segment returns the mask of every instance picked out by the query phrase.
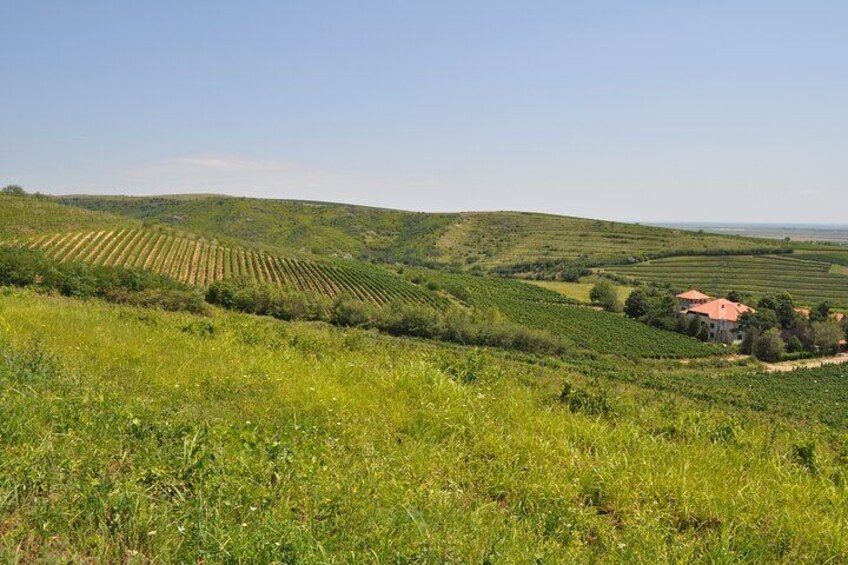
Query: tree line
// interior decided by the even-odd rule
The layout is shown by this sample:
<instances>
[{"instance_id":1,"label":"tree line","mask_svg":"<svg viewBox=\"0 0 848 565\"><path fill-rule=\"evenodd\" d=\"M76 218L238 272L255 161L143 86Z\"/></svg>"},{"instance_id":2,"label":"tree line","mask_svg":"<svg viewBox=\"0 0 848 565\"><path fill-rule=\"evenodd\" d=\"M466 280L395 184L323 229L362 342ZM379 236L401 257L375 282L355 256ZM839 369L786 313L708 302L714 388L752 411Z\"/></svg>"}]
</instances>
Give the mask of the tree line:
<instances>
[{"instance_id":1,"label":"tree line","mask_svg":"<svg viewBox=\"0 0 848 565\"><path fill-rule=\"evenodd\" d=\"M848 337L848 319L837 321L828 302L821 302L811 309L808 315L798 307L789 293L782 292L763 297L756 302L755 313L743 313L738 324L744 335L740 348L742 353L751 354L764 361L772 362L790 358L799 358L817 355L833 355L839 351L841 342ZM709 337L707 326L697 318L680 315L678 301L672 289L658 284L650 284L639 287L630 294L623 306L624 315L655 327L688 335L706 341ZM610 310L617 308L614 288L609 283L599 284L592 289L592 300ZM748 302L750 297L736 291L731 291L725 296L728 300L739 303Z\"/></svg>"}]
</instances>

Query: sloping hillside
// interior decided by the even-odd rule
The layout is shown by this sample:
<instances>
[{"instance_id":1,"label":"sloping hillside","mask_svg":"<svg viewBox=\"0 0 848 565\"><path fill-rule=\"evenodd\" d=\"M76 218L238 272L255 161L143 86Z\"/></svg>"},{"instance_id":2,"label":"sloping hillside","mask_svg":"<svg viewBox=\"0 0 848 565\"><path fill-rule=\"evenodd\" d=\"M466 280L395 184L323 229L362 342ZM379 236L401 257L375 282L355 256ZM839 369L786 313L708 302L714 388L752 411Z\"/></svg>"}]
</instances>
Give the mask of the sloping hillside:
<instances>
[{"instance_id":1,"label":"sloping hillside","mask_svg":"<svg viewBox=\"0 0 848 565\"><path fill-rule=\"evenodd\" d=\"M101 196L62 197L58 201L71 206L112 213L143 220L154 220L209 237L227 237L247 241L253 244L326 256L349 255L358 258L416 262L441 261L436 243L448 226L459 217L454 214L426 214L350 205L300 201L256 199L206 195L180 195L148 197Z\"/></svg>"},{"instance_id":2,"label":"sloping hillside","mask_svg":"<svg viewBox=\"0 0 848 565\"><path fill-rule=\"evenodd\" d=\"M223 197L218 196L106 197L61 197L61 203L142 219L159 221L210 237L230 237L274 247L307 251L321 255L351 254L356 257L391 262L499 270L512 273L554 272L568 264L612 264L676 254L738 253L777 249L780 244L775 242L543 214L511 212L492 212L449 214L417 213L339 204Z\"/></svg>"},{"instance_id":3,"label":"sloping hillside","mask_svg":"<svg viewBox=\"0 0 848 565\"><path fill-rule=\"evenodd\" d=\"M329 260L317 261L278 256L246 248L220 245L215 241L177 235L169 229L127 228L68 232L39 236L29 240L28 246L46 253L50 258L64 262L80 261L97 265L127 267L149 270L186 284L204 286L218 280L233 278L245 279L287 287L297 291L318 293L331 298L343 294L379 305L397 301L413 302L438 307L446 306L447 300L433 292L429 292L383 269L356 261Z\"/></svg>"},{"instance_id":4,"label":"sloping hillside","mask_svg":"<svg viewBox=\"0 0 848 565\"><path fill-rule=\"evenodd\" d=\"M37 196L13 196L0 194L0 239L24 237L45 233L53 233L78 229L101 229L115 226L136 225L141 223L135 220L106 213L62 205L50 198Z\"/></svg>"}]
</instances>

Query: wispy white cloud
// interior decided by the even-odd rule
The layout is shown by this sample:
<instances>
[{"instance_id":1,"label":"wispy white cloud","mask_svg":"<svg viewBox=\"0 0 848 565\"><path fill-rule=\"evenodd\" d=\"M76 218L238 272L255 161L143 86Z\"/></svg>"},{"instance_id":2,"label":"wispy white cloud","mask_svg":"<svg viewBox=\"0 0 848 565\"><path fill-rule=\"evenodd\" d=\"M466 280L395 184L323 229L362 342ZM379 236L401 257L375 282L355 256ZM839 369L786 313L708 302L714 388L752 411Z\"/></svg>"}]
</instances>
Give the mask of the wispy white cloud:
<instances>
[{"instance_id":1,"label":"wispy white cloud","mask_svg":"<svg viewBox=\"0 0 848 565\"><path fill-rule=\"evenodd\" d=\"M192 157L182 157L158 162L145 166L149 170L159 172L181 173L188 172L227 172L231 171L242 172L266 172L283 171L294 168L291 164L276 160L249 159L217 156L196 156Z\"/></svg>"},{"instance_id":2,"label":"wispy white cloud","mask_svg":"<svg viewBox=\"0 0 848 565\"><path fill-rule=\"evenodd\" d=\"M329 188L339 180L333 174L303 165L279 160L256 159L227 156L213 156L202 155L180 157L144 164L124 171L125 181L132 190L146 193L162 191L244 193L255 195L284 194L294 190Z\"/></svg>"}]
</instances>

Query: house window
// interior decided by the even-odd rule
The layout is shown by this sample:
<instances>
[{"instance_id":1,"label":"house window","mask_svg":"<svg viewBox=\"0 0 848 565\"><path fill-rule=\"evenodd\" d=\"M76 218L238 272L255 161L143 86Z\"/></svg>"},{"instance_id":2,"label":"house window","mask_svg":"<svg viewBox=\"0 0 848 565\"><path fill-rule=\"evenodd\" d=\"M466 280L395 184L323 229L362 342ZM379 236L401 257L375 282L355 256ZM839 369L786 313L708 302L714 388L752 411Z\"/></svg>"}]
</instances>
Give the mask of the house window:
<instances>
[{"instance_id":1,"label":"house window","mask_svg":"<svg viewBox=\"0 0 848 565\"><path fill-rule=\"evenodd\" d=\"M715 328L715 323L710 323L710 328L713 329Z\"/></svg>"}]
</instances>

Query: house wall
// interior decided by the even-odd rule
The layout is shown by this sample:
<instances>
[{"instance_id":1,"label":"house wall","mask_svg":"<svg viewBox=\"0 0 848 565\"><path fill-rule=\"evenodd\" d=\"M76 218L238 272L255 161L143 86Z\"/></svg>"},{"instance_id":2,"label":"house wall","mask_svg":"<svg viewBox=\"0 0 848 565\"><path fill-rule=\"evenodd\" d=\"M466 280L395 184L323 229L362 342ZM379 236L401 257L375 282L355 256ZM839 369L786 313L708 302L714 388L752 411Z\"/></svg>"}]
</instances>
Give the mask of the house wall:
<instances>
[{"instance_id":1,"label":"house wall","mask_svg":"<svg viewBox=\"0 0 848 565\"><path fill-rule=\"evenodd\" d=\"M708 334L710 340L730 344L741 340L745 336L740 334L738 322L733 322L726 320L711 320L706 316L693 313L688 313L687 318L698 318L702 326L706 327L709 333Z\"/></svg>"}]
</instances>

